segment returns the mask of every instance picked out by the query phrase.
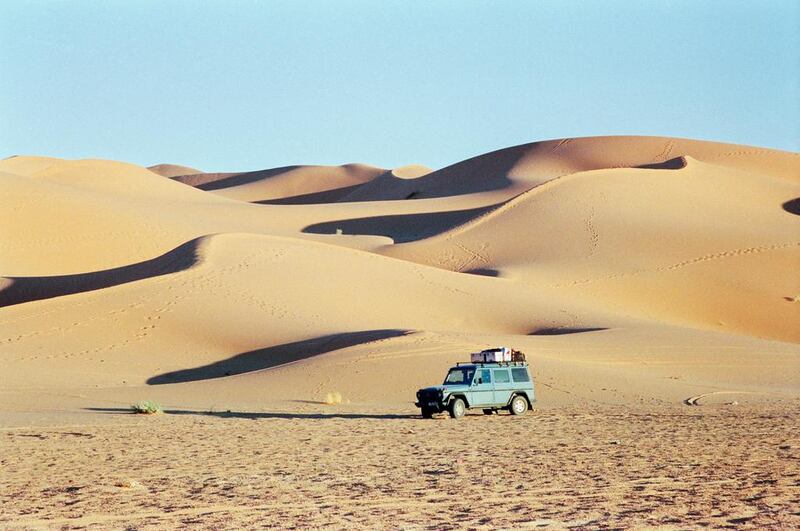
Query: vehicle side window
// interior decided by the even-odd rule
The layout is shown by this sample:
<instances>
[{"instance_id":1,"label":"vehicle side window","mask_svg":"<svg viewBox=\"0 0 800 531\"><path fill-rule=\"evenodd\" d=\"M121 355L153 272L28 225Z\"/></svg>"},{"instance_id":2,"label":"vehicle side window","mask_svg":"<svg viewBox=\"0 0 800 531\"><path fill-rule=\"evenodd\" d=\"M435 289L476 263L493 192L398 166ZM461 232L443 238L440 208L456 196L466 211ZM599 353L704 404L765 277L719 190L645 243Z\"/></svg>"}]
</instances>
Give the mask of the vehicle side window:
<instances>
[{"instance_id":1,"label":"vehicle side window","mask_svg":"<svg viewBox=\"0 0 800 531\"><path fill-rule=\"evenodd\" d=\"M471 382L474 369L452 368L449 372L443 384L456 384L467 383Z\"/></svg>"},{"instance_id":2,"label":"vehicle side window","mask_svg":"<svg viewBox=\"0 0 800 531\"><path fill-rule=\"evenodd\" d=\"M491 371L487 369L483 369L480 373L479 378L479 383L486 384L490 384L491 382Z\"/></svg>"},{"instance_id":3,"label":"vehicle side window","mask_svg":"<svg viewBox=\"0 0 800 531\"><path fill-rule=\"evenodd\" d=\"M494 373L496 383L506 383L510 382L509 371L503 368L502 370L497 370L493 371Z\"/></svg>"},{"instance_id":4,"label":"vehicle side window","mask_svg":"<svg viewBox=\"0 0 800 531\"><path fill-rule=\"evenodd\" d=\"M511 369L512 377L515 382L529 382L530 380L526 369L522 368L515 368Z\"/></svg>"}]
</instances>

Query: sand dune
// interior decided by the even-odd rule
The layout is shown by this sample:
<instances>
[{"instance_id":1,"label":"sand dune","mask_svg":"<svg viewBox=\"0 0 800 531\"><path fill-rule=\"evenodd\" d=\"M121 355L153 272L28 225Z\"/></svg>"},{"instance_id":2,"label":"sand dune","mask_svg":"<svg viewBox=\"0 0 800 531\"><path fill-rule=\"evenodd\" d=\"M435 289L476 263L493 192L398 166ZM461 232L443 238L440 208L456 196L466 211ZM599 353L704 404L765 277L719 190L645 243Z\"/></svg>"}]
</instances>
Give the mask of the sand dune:
<instances>
[{"instance_id":1,"label":"sand dune","mask_svg":"<svg viewBox=\"0 0 800 531\"><path fill-rule=\"evenodd\" d=\"M61 159L50 157L34 156L14 155L0 160L0 171L6 171L20 175L28 176L45 169L52 165L65 162Z\"/></svg>"},{"instance_id":2,"label":"sand dune","mask_svg":"<svg viewBox=\"0 0 800 531\"><path fill-rule=\"evenodd\" d=\"M0 172L26 177L34 183L45 183L62 185L81 190L90 190L94 192L110 192L116 195L127 195L135 198L176 199L181 196L207 200L206 195L159 176L142 167L122 162L101 160L75 160L41 159L30 157L17 157L0 161Z\"/></svg>"},{"instance_id":3,"label":"sand dune","mask_svg":"<svg viewBox=\"0 0 800 531\"><path fill-rule=\"evenodd\" d=\"M630 137L620 136L570 139L532 143L504 149L476 157L411 180L386 178L358 188L347 196L346 200L377 200L438 197L501 191L508 198L552 179L582 171L611 168L631 168L660 163L685 155L729 168L753 171L759 175L773 176L798 181L798 154L727 144L655 137Z\"/></svg>"},{"instance_id":4,"label":"sand dune","mask_svg":"<svg viewBox=\"0 0 800 531\"><path fill-rule=\"evenodd\" d=\"M14 305L36 300L47 299L77 293L92 291L182 271L196 264L198 259L197 250L201 240L197 239L186 243L164 255L148 261L112 269L67 275L28 277L6 277L1 280L0 299L0 307Z\"/></svg>"},{"instance_id":5,"label":"sand dune","mask_svg":"<svg viewBox=\"0 0 800 531\"><path fill-rule=\"evenodd\" d=\"M149 166L147 169L159 175L171 178L186 175L203 173L200 170L186 166L164 163L159 165Z\"/></svg>"},{"instance_id":6,"label":"sand dune","mask_svg":"<svg viewBox=\"0 0 800 531\"><path fill-rule=\"evenodd\" d=\"M348 164L341 166L294 166L242 173L202 173L176 176L175 180L222 196L244 201L265 203L310 204L327 202L346 194L355 187L376 177L386 170L362 164Z\"/></svg>"},{"instance_id":7,"label":"sand dune","mask_svg":"<svg viewBox=\"0 0 800 531\"><path fill-rule=\"evenodd\" d=\"M103 340L133 351L138 328L117 313L130 299L140 301L134 324L168 316L159 311L168 292L192 301L183 314L158 323L159 337L148 335L149 351L173 371L221 361L233 355L331 335L376 330L432 331L474 335L523 335L542 330L605 330L606 338L626 329L680 327L798 342L800 278L794 273L800 263L800 233L790 205L798 195L796 154L695 141L628 137L611 137L534 143L488 154L436 172L414 166L387 172L369 166L297 167L242 174L195 174L170 180L138 166L110 161L61 161L52 158L14 157L0 162L5 193L3 278L0 300L10 330L22 325L24 338L40 325L35 317L24 317L31 308L48 307L48 319L70 320L75 303L88 315L113 315L114 331L103 330ZM301 205L250 204L257 191L285 197L324 192L356 186L347 198L359 201ZM24 349L70 351L70 334L61 330L52 339L40 333ZM95 326L80 327L73 344L92 344ZM386 200L405 194L407 184L419 192L419 200ZM154 368L123 379L142 382L159 374ZM200 340L179 330L203 330Z\"/></svg>"},{"instance_id":8,"label":"sand dune","mask_svg":"<svg viewBox=\"0 0 800 531\"><path fill-rule=\"evenodd\" d=\"M141 383L164 369L174 370L226 359L232 355L326 335L377 330L448 330L464 333L526 334L539 329L571 325L564 311L593 327L612 326L618 321L597 311L587 314L578 302L553 302L549 293L518 285L494 286L473 275L467 277L346 248L286 238L244 234L224 234L189 243L157 259L115 270L60 277L14 279L2 292L6 318L16 326L30 348L47 351L52 364L64 366L57 374L72 373L76 383L85 377L82 367L73 365L71 351L91 342L98 328L75 323L75 309L102 328L102 344L97 352L119 351L91 372L91 383L108 371L107 386L119 379L117 362L135 355L144 372L137 376L129 370L125 381ZM42 380L34 365L23 363L17 367L15 379L29 372L31 383ZM36 317L45 307L50 331L37 330ZM321 267L333 281L319 284Z\"/></svg>"},{"instance_id":9,"label":"sand dune","mask_svg":"<svg viewBox=\"0 0 800 531\"><path fill-rule=\"evenodd\" d=\"M371 248L387 242L393 236L404 241L437 232L436 225L421 230L415 216L468 209L483 201L449 201L395 203L381 208L381 215L403 216L404 221L397 226L384 224L359 236L353 234L353 223L346 220L375 217L376 209L371 204L309 205L303 209L280 205L258 205L230 199L162 178L137 166L100 161L86 161L55 163L48 161L49 174L32 176L0 172L0 185L9 208L0 210L0 220L6 229L3 235L5 253L2 257L3 276L67 275L115 268L153 259L190 240L210 234L233 232L248 232L318 239L350 247ZM456 221L469 219L468 215L461 213L444 220L445 226L450 227ZM337 229L347 229L346 237L336 237Z\"/></svg>"},{"instance_id":10,"label":"sand dune","mask_svg":"<svg viewBox=\"0 0 800 531\"><path fill-rule=\"evenodd\" d=\"M457 271L491 270L504 277L549 284L594 300L604 306L629 308L649 317L791 341L800 341L800 306L786 302L800 291L800 277L795 274L800 263L800 235L796 217L780 206L798 193L797 185L788 180L729 169L721 173L716 166L687 157L675 170L643 169L598 170L574 173L538 186L466 225L427 240L385 248L385 254ZM497 238L499 234L521 234L524 238Z\"/></svg>"},{"instance_id":11,"label":"sand dune","mask_svg":"<svg viewBox=\"0 0 800 531\"><path fill-rule=\"evenodd\" d=\"M146 168L121 162L22 156L0 160L0 362L0 426L12 443L5 455L24 451L16 436L37 438L40 452L65 452L60 426L76 425L90 437L106 437L102 451L117 455L132 436L173 433L172 425L127 424L120 411L139 398L162 401L185 439L196 424L214 432L217 456L242 454L240 437L265 437L266 427L242 432L240 422L274 423L281 435L266 435L277 455L291 447L331 445L339 450L315 454L314 468L352 459L354 447L332 444L351 425L374 447L384 448L387 466L417 471L390 493L372 479L356 486L364 470L348 468L342 489L362 489L377 509L356 509L306 521L307 525L364 526L377 514L395 510L408 525L432 515L412 494L448 471L421 469L418 437L396 437L416 413L411 403L417 388L438 382L447 368L480 347L509 345L529 353L541 410L524 424L502 424L525 440L529 465L542 447L570 474L543 494L560 508L533 508L528 498L488 519L461 519L465 526L517 526L538 515L558 525L706 525L769 524L772 515L796 522L789 478L797 475L794 445L782 442L778 453L764 442L743 466L724 465L742 492L756 497L755 475L767 482L773 510L714 486L700 492L703 508L724 497L728 513L694 514L684 487L698 477L682 468L698 445L694 421L708 427L703 466L716 470L712 455L749 445L747 430L732 430L727 418L766 430L765 417L783 442L794 423L800 388L800 155L760 148L656 137L595 137L537 142L490 153L435 171L417 165L388 170L366 165L297 166L241 173L206 173L169 163ZM127 511L138 497L120 503L113 458L98 464L77 446L52 487L21 473L0 477L0 519L3 526L116 525L102 507ZM217 497L185 494L125 520L160 527L212 521L211 512L243 527L259 514L220 505ZM620 460L641 459L618 474L594 470L607 479L595 494L614 493L602 501L573 505L570 487L588 463L608 462L612 446ZM344 508L337 486L320 493L308 487L318 471L299 467L291 484L323 504ZM633 501L652 504L651 491L688 505L676 521L667 510L646 517L630 512ZM73 496L84 512L66 512L62 498L84 490L67 490L72 473L92 476L93 497ZM557 427L565 445L588 458L576 461L545 437L542 423ZM188 483L212 481L202 469L165 450L184 467ZM458 506L426 497L444 521L458 521ZM141 466L137 471L149 492L163 493L164 480ZM465 419L490 434L509 418ZM637 444L656 417L662 444ZM220 475L231 475L236 462L208 459ZM452 474L451 491L473 486L468 475ZM345 397L336 410L322 403L333 390ZM238 507L251 506L247 492L234 489ZM586 443L587 437L620 441L629 446ZM682 448L668 464L664 448ZM4 492L33 492L32 497L7 497ZM300 514L311 506L285 501ZM650 483L631 486L644 473ZM668 468L672 483L658 478ZM258 488L275 488L261 477Z\"/></svg>"}]
</instances>

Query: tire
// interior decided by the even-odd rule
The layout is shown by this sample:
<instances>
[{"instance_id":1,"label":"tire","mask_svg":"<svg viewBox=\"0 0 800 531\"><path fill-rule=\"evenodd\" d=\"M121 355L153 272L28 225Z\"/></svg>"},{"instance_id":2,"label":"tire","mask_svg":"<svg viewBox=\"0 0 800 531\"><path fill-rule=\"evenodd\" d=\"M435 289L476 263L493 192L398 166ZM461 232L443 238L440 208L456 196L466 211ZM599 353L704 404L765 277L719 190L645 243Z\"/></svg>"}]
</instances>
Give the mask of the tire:
<instances>
[{"instance_id":1,"label":"tire","mask_svg":"<svg viewBox=\"0 0 800 531\"><path fill-rule=\"evenodd\" d=\"M431 419L433 417L434 411L430 409L426 408L422 408L421 410L421 414L423 418L427 419Z\"/></svg>"},{"instance_id":2,"label":"tire","mask_svg":"<svg viewBox=\"0 0 800 531\"><path fill-rule=\"evenodd\" d=\"M528 404L526 399L521 395L517 395L512 398L509 407L509 409L512 415L520 416L526 413L528 409Z\"/></svg>"},{"instance_id":3,"label":"tire","mask_svg":"<svg viewBox=\"0 0 800 531\"><path fill-rule=\"evenodd\" d=\"M485 415L492 415L494 412L494 410L492 409L483 409L484 416Z\"/></svg>"},{"instance_id":4,"label":"tire","mask_svg":"<svg viewBox=\"0 0 800 531\"><path fill-rule=\"evenodd\" d=\"M455 398L450 402L448 410L450 417L456 419L460 418L464 416L466 411L466 406L464 400L460 398Z\"/></svg>"}]
</instances>

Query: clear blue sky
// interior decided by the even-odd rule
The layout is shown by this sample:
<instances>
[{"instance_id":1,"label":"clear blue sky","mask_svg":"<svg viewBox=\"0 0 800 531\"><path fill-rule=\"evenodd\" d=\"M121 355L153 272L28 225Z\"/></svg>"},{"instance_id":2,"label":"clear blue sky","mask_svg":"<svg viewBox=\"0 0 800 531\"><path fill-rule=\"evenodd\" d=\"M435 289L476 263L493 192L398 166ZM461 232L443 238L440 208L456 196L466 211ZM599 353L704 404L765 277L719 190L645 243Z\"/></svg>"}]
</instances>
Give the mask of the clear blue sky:
<instances>
[{"instance_id":1,"label":"clear blue sky","mask_svg":"<svg viewBox=\"0 0 800 531\"><path fill-rule=\"evenodd\" d=\"M33 154L73 158L96 157L123 160L145 165L168 161L210 170L246 170L300 163L337 164L356 161L391 167L414 162L439 167L495 149L542 139L613 134L665 135L725 141L800 151L800 1L783 1L514 1L272 1L4 1L0 5L0 155Z\"/></svg>"}]
</instances>

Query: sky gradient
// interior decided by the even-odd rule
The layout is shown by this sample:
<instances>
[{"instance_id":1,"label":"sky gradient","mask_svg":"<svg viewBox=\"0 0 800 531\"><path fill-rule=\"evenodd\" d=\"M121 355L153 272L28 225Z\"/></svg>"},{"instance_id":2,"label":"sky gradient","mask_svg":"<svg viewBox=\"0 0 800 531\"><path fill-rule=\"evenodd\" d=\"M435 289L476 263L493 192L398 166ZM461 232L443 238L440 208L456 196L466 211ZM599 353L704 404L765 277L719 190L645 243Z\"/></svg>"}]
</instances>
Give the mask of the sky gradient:
<instances>
[{"instance_id":1,"label":"sky gradient","mask_svg":"<svg viewBox=\"0 0 800 531\"><path fill-rule=\"evenodd\" d=\"M124 160L145 166L168 161L211 171L241 171L296 164L338 164L360 161L386 167L417 163L437 168L489 151L532 141L564 137L629 134L689 137L800 151L800 1L531 2L254 1L125 1L9 1L0 3L0 157L19 154Z\"/></svg>"}]
</instances>

